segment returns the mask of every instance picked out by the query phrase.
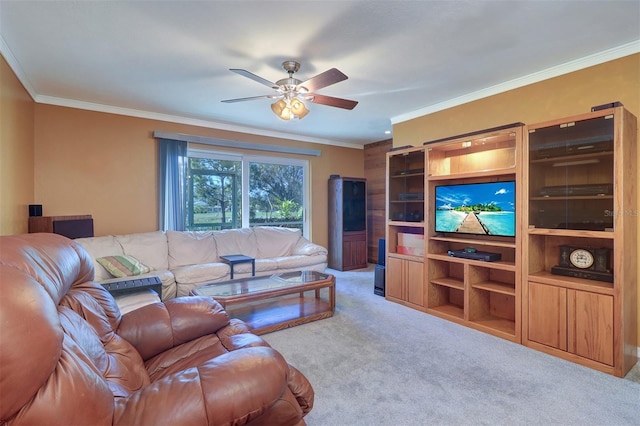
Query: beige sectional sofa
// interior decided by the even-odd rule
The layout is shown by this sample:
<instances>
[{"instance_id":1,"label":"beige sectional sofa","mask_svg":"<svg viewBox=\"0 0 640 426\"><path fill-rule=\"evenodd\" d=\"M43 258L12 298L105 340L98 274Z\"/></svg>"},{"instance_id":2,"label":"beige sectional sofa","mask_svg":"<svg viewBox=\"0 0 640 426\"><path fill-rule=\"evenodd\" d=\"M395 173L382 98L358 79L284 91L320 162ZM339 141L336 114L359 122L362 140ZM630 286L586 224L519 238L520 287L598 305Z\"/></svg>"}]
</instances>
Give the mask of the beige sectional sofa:
<instances>
[{"instance_id":1,"label":"beige sectional sofa","mask_svg":"<svg viewBox=\"0 0 640 426\"><path fill-rule=\"evenodd\" d=\"M232 254L242 254L255 258L255 276L261 276L298 270L314 270L322 272L327 266L327 249L311 242L302 235L300 230L276 227L254 227L249 228L215 231L201 231L197 232L179 231L154 232L82 238L74 240L87 250L93 260L95 269L95 281L102 283L120 281L126 278L116 278L96 260L108 256L131 256L150 268L150 272L128 278L142 278L150 276L158 276L162 282L162 299L165 300L180 296L188 295L192 289L205 283L230 280L230 266L220 261L220 256ZM251 263L235 264L234 271L234 278L241 278L251 276Z\"/></svg>"}]
</instances>

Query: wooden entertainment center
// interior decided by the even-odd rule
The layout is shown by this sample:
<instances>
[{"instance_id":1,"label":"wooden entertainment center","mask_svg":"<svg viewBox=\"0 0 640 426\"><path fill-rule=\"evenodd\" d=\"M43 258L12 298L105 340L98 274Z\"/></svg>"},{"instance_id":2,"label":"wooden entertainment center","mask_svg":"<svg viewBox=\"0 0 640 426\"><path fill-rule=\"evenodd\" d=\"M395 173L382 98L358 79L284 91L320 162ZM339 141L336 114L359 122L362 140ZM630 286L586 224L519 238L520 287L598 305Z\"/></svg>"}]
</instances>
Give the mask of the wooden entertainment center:
<instances>
[{"instance_id":1,"label":"wooden entertainment center","mask_svg":"<svg viewBox=\"0 0 640 426\"><path fill-rule=\"evenodd\" d=\"M517 123L426 143L422 146L397 148L387 153L386 236L386 299L622 378L637 362L637 237L636 118L621 106L533 125ZM464 192L496 187L495 196L470 195L462 202ZM456 197L444 199L449 189L457 189ZM444 230L444 221L454 227Z\"/></svg>"}]
</instances>

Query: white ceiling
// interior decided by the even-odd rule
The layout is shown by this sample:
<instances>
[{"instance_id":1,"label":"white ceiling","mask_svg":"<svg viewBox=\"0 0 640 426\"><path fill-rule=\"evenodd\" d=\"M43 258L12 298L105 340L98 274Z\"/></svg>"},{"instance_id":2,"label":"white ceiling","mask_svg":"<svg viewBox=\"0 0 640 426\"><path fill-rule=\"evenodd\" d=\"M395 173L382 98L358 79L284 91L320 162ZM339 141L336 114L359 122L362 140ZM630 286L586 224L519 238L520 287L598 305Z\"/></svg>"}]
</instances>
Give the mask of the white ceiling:
<instances>
[{"instance_id":1,"label":"white ceiling","mask_svg":"<svg viewBox=\"0 0 640 426\"><path fill-rule=\"evenodd\" d=\"M352 146L388 139L392 124L437 110L640 51L640 1L480 1L40 1L0 1L0 51L37 102L90 109L315 142ZM360 101L352 111L310 103L310 113L301 121L284 122L271 112L269 99L227 104L220 100L271 94L270 88L228 70L241 67L272 82L287 76L280 63L291 58L303 64L296 77L303 81L335 66L350 79L317 91L321 94Z\"/></svg>"}]
</instances>

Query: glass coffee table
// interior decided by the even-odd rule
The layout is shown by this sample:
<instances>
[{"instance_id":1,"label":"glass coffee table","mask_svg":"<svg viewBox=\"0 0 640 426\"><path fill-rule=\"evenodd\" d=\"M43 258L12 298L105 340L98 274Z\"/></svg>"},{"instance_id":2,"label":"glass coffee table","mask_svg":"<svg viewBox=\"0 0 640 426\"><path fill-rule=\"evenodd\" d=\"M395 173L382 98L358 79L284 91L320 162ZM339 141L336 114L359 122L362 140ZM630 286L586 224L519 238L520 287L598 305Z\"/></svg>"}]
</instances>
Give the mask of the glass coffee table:
<instances>
[{"instance_id":1,"label":"glass coffee table","mask_svg":"<svg viewBox=\"0 0 640 426\"><path fill-rule=\"evenodd\" d=\"M259 277L255 277L205 284L191 291L191 295L209 296L218 301L233 318L239 318L248 324L254 334L265 334L271 332L333 316L335 309L335 279L333 275L312 271L296 271Z\"/></svg>"}]
</instances>

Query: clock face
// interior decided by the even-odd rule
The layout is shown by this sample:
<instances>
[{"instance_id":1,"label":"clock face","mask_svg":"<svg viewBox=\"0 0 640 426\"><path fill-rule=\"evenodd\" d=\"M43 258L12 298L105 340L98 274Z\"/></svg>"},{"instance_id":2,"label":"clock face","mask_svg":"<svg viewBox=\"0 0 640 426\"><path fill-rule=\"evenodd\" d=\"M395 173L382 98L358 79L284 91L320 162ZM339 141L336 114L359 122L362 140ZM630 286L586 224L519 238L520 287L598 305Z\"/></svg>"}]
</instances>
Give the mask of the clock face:
<instances>
[{"instance_id":1,"label":"clock face","mask_svg":"<svg viewBox=\"0 0 640 426\"><path fill-rule=\"evenodd\" d=\"M594 258L591 252L587 250L583 249L577 249L572 251L570 255L570 261L573 266L579 268L583 269L588 268L592 266L594 262Z\"/></svg>"}]
</instances>

